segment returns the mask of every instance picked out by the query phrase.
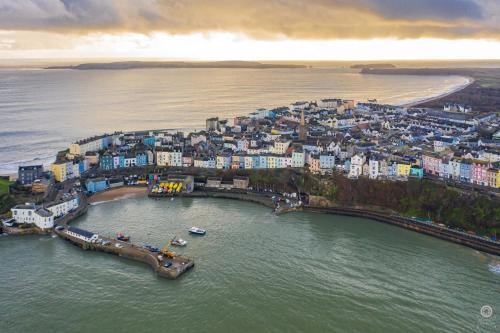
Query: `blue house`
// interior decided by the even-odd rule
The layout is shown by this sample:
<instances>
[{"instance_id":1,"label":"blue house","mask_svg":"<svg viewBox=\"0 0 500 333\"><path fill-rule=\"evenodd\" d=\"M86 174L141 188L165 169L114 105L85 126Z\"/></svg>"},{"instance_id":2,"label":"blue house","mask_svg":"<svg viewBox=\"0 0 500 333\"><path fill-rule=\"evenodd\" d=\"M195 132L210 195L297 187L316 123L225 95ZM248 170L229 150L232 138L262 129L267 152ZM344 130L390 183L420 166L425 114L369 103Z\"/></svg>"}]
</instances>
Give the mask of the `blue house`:
<instances>
[{"instance_id":1,"label":"blue house","mask_svg":"<svg viewBox=\"0 0 500 333\"><path fill-rule=\"evenodd\" d=\"M143 139L143 143L146 145L153 147L155 146L155 138L152 136L145 136Z\"/></svg>"},{"instance_id":2,"label":"blue house","mask_svg":"<svg viewBox=\"0 0 500 333\"><path fill-rule=\"evenodd\" d=\"M100 168L103 170L112 170L114 166L113 156L111 154L107 153L106 153L102 155L99 162L100 164Z\"/></svg>"},{"instance_id":3,"label":"blue house","mask_svg":"<svg viewBox=\"0 0 500 333\"><path fill-rule=\"evenodd\" d=\"M346 172L349 172L351 163L350 160L351 159L346 159L344 162L343 166L343 170Z\"/></svg>"},{"instance_id":4,"label":"blue house","mask_svg":"<svg viewBox=\"0 0 500 333\"><path fill-rule=\"evenodd\" d=\"M93 178L95 179L91 179L87 180L85 185L88 193L94 193L106 190L108 187L108 183L106 179L104 178Z\"/></svg>"},{"instance_id":5,"label":"blue house","mask_svg":"<svg viewBox=\"0 0 500 333\"><path fill-rule=\"evenodd\" d=\"M465 182L470 182L471 174L471 165L469 161L463 161L460 165L460 181Z\"/></svg>"},{"instance_id":6,"label":"blue house","mask_svg":"<svg viewBox=\"0 0 500 333\"><path fill-rule=\"evenodd\" d=\"M396 177L397 175L397 163L395 162L393 162L388 165L388 176L391 177Z\"/></svg>"},{"instance_id":7,"label":"blue house","mask_svg":"<svg viewBox=\"0 0 500 333\"><path fill-rule=\"evenodd\" d=\"M144 152L138 152L136 155L136 165L139 166L146 166L148 163L148 158L146 153Z\"/></svg>"},{"instance_id":8,"label":"blue house","mask_svg":"<svg viewBox=\"0 0 500 333\"><path fill-rule=\"evenodd\" d=\"M85 168L85 164L83 159L79 160L78 163L79 171L80 175L84 173L86 171Z\"/></svg>"},{"instance_id":9,"label":"blue house","mask_svg":"<svg viewBox=\"0 0 500 333\"><path fill-rule=\"evenodd\" d=\"M420 179L423 178L423 169L420 167L413 165L410 169L410 175L411 177L415 177Z\"/></svg>"},{"instance_id":10,"label":"blue house","mask_svg":"<svg viewBox=\"0 0 500 333\"><path fill-rule=\"evenodd\" d=\"M260 157L258 156L252 156L252 162L253 168L259 168L260 166Z\"/></svg>"},{"instance_id":11,"label":"blue house","mask_svg":"<svg viewBox=\"0 0 500 333\"><path fill-rule=\"evenodd\" d=\"M260 156L259 159L259 167L262 168L267 168L267 156Z\"/></svg>"}]
</instances>

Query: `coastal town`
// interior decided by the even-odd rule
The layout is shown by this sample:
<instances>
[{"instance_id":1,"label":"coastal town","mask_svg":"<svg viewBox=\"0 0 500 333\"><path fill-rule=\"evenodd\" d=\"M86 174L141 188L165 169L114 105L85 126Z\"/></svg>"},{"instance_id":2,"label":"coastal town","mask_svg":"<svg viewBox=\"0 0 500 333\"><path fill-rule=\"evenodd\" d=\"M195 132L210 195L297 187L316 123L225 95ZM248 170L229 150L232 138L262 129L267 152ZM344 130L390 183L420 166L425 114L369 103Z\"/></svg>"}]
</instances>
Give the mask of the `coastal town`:
<instances>
[{"instance_id":1,"label":"coastal town","mask_svg":"<svg viewBox=\"0 0 500 333\"><path fill-rule=\"evenodd\" d=\"M498 198L500 185L500 122L496 113L479 113L464 105L445 105L443 109L429 109L378 104L374 99L367 103L340 99L325 99L317 101L299 101L284 107L257 110L246 116L240 116L230 119L208 118L205 129L186 133L170 130L148 130L105 134L73 142L66 150L58 152L55 160L47 170L43 165L19 166L16 184L44 196L42 202L19 204L11 208L11 217L3 222L4 228L34 225L39 230L56 230L56 234L86 248L123 255L123 246L114 239L105 239L96 234L66 225L70 220L85 212L88 197L97 193L126 186L146 186L150 197L200 196L196 189L210 190L214 193L227 192L226 197L247 200L266 204L279 212L300 209L308 200L300 190L285 193L275 188L253 188L248 176L234 175L229 179L209 173L204 177L198 177L206 171L224 171L295 170L320 177L336 174L353 180L365 178L376 181L404 182L417 179L429 179L462 189L482 192ZM487 242L486 252L495 253L499 246L495 236L477 236L464 230L449 230L442 224L430 227L431 220L416 217L386 216L383 220L411 229L447 239ZM181 257L174 273L165 274L175 277L194 264ZM126 245L131 257L144 258L144 249ZM157 272L163 266L154 259L148 259ZM365 212L363 216L380 219L378 214ZM345 214L355 214L346 209Z\"/></svg>"},{"instance_id":2,"label":"coastal town","mask_svg":"<svg viewBox=\"0 0 500 333\"><path fill-rule=\"evenodd\" d=\"M446 105L442 110L409 108L337 99L324 99L311 102L296 102L286 107L271 109L259 109L246 116L229 119L210 118L206 120L206 129L189 133L157 130L107 134L71 143L68 150L60 152L50 169L55 181L60 182L75 178L95 168L105 171L146 166L233 170L241 170L301 168L317 174L342 173L351 178L366 177L373 179L391 179L404 181L411 177L431 177L464 185L477 186L496 193L500 185L500 123L495 113L476 113L470 107L462 105ZM497 129L489 138L481 137L483 129ZM25 171L20 168L19 178L22 183Z\"/></svg>"}]
</instances>

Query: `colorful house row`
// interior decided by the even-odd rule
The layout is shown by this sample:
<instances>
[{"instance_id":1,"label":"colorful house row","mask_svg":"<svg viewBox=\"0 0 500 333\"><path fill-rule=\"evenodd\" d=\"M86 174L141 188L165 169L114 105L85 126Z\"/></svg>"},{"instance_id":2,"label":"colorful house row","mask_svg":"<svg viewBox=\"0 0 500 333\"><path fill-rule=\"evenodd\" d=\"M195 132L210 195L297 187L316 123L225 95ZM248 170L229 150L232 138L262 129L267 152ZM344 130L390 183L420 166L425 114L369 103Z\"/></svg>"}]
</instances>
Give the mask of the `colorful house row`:
<instances>
[{"instance_id":1,"label":"colorful house row","mask_svg":"<svg viewBox=\"0 0 500 333\"><path fill-rule=\"evenodd\" d=\"M362 154L358 154L351 157L350 162L347 168L349 177L356 178L362 175L367 176L372 179L376 179L381 177L388 178L409 178L407 177L423 178L424 174L423 169L415 163L408 161L392 161L376 156L372 156L367 162L365 156Z\"/></svg>"},{"instance_id":2,"label":"colorful house row","mask_svg":"<svg viewBox=\"0 0 500 333\"><path fill-rule=\"evenodd\" d=\"M495 188L499 188L500 180L500 169L497 163L491 163L487 161L472 159L467 159L455 158L449 159L433 155L422 155L423 168L426 173L446 179L452 179L457 181Z\"/></svg>"},{"instance_id":3,"label":"colorful house row","mask_svg":"<svg viewBox=\"0 0 500 333\"><path fill-rule=\"evenodd\" d=\"M51 171L54 177L57 182L62 182L66 180L80 177L80 175L89 169L90 164L88 159L76 159L72 160L59 160L55 162L51 166Z\"/></svg>"},{"instance_id":4,"label":"colorful house row","mask_svg":"<svg viewBox=\"0 0 500 333\"><path fill-rule=\"evenodd\" d=\"M100 169L105 170L111 170L115 169L132 167L137 166L145 166L153 163L152 154L151 152L122 153L113 153L105 152L100 158L99 163Z\"/></svg>"}]
</instances>

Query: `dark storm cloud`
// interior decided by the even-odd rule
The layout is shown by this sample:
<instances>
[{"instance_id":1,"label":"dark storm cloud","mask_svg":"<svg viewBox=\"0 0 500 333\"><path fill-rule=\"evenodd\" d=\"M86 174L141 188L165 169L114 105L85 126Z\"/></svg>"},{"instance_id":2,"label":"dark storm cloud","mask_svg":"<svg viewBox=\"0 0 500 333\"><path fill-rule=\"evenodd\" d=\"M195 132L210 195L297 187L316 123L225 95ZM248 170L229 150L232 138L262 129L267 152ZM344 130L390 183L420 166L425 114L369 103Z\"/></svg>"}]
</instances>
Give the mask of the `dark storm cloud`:
<instances>
[{"instance_id":1,"label":"dark storm cloud","mask_svg":"<svg viewBox=\"0 0 500 333\"><path fill-rule=\"evenodd\" d=\"M390 0L379 0L373 1L367 0L363 0L362 4L384 18L393 19L418 20L436 20L449 21L459 19L467 19L478 20L483 18L483 9L476 1L472 0L416 0L412 1Z\"/></svg>"},{"instance_id":2,"label":"dark storm cloud","mask_svg":"<svg viewBox=\"0 0 500 333\"><path fill-rule=\"evenodd\" d=\"M146 33L154 31L162 31L175 34L214 31L225 31L243 33L258 38L275 38L281 36L310 39L357 38L374 38L381 37L404 38L432 37L453 38L481 37L500 38L500 5L498 0L297 0L91 0L0 0L0 30L25 30L52 31L66 33L115 32L133 32Z\"/></svg>"}]
</instances>

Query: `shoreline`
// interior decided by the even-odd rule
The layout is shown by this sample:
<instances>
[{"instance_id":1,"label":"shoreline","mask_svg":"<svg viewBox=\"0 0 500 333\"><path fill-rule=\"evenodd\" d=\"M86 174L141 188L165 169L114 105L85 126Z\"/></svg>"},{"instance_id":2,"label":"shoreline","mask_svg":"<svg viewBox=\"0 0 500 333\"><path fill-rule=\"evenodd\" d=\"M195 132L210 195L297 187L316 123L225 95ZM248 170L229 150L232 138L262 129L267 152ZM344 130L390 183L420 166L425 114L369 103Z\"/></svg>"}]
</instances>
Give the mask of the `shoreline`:
<instances>
[{"instance_id":1,"label":"shoreline","mask_svg":"<svg viewBox=\"0 0 500 333\"><path fill-rule=\"evenodd\" d=\"M450 91L440 94L436 96L429 97L414 101L403 104L398 104L398 106L408 108L414 107L414 106L425 103L440 99L463 90L471 85L475 82L475 79L471 77L466 77L467 79L466 83L455 88Z\"/></svg>"},{"instance_id":2,"label":"shoreline","mask_svg":"<svg viewBox=\"0 0 500 333\"><path fill-rule=\"evenodd\" d=\"M491 242L487 242L463 235L457 234L451 231L432 224L423 224L417 223L409 218L396 215L394 213L375 210L367 207L353 207L343 206L329 207L304 205L298 209L284 210L280 213L285 213L295 211L301 211L315 213L361 217L378 222L389 224L435 238L450 242L489 254L489 255L500 256L500 247L496 244ZM238 200L255 203L268 207L272 207L270 198L255 194L211 191L199 191L188 194L180 195L178 197L205 198L216 198ZM161 198L166 196L157 195L153 195L149 192L148 197L155 198Z\"/></svg>"}]
</instances>

